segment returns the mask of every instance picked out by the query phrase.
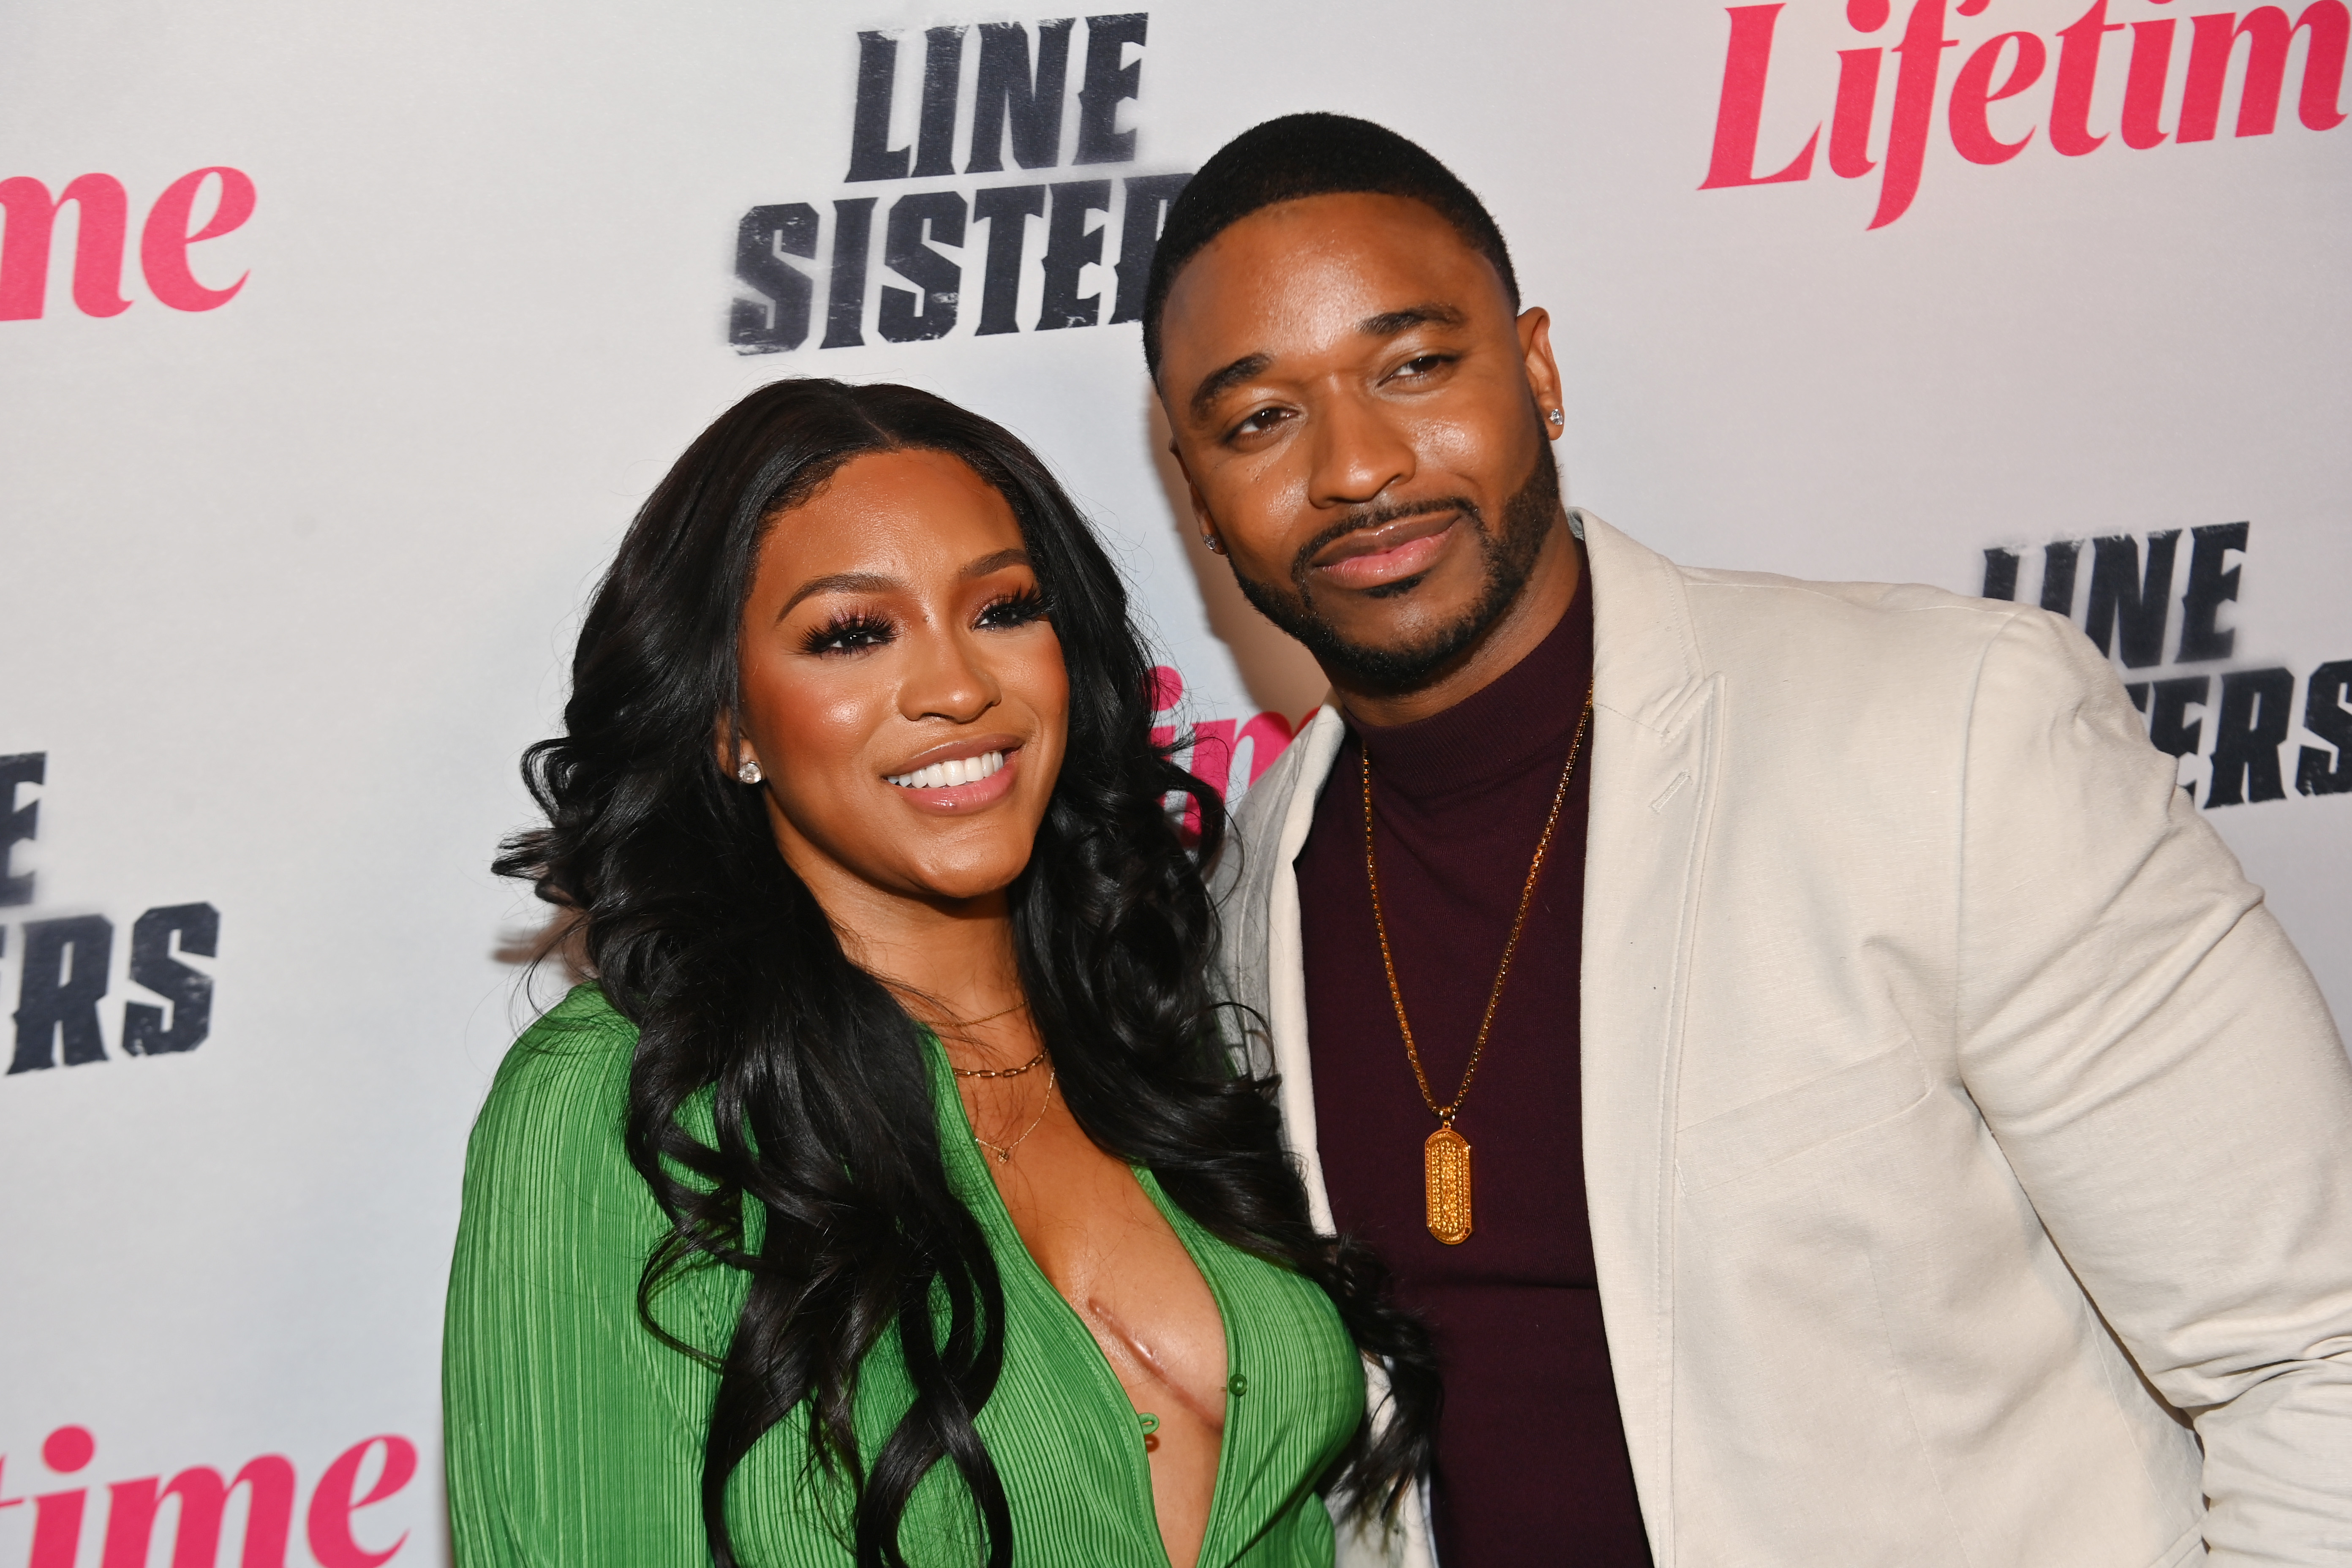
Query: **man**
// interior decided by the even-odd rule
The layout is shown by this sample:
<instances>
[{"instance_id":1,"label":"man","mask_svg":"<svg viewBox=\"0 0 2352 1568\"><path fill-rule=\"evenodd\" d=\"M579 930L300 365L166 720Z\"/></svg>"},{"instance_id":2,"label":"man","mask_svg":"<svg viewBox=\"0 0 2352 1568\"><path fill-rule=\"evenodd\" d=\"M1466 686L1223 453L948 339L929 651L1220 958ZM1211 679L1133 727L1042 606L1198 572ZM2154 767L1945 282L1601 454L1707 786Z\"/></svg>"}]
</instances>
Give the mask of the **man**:
<instances>
[{"instance_id":1,"label":"man","mask_svg":"<svg viewBox=\"0 0 2352 1568\"><path fill-rule=\"evenodd\" d=\"M1247 798L1221 879L1232 973L1321 1220L1371 1240L1433 1329L1446 1386L1431 1495L1436 1557L1451 1568L1539 1563L2092 1568L2352 1562L2352 1071L2307 971L2154 750L2105 659L2063 619L1929 590L1681 569L1560 500L1548 444L1563 424L1545 312L1521 309L1504 240L1475 197L1420 147L1362 121L1313 114L1258 126L1210 160L1171 211L1146 303L1145 346L1202 534L1256 605L1319 659L1334 696ZM1431 1525L1411 1506L1400 1531L1344 1541L1346 1561L1428 1561Z\"/></svg>"}]
</instances>

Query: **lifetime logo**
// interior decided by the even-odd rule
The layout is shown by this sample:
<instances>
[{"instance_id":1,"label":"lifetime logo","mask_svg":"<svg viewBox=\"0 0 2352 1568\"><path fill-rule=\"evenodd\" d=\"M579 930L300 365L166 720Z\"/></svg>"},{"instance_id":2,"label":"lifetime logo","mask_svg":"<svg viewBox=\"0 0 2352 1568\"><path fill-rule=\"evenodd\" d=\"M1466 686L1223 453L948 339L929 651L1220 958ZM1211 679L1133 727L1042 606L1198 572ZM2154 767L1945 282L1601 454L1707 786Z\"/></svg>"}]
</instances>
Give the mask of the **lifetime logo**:
<instances>
[{"instance_id":1,"label":"lifetime logo","mask_svg":"<svg viewBox=\"0 0 2352 1568\"><path fill-rule=\"evenodd\" d=\"M1284 714L1262 710L1246 720L1226 718L1203 720L1184 730L1178 723L1187 689L1181 674L1174 667L1160 665L1153 668L1150 683L1154 724L1150 734L1153 746L1185 754L1184 766L1231 806L1235 795L1256 784L1313 714L1312 710L1295 725ZM1188 795L1183 798L1182 833L1195 844L1202 826L1200 804ZM1236 767L1245 751L1248 760L1245 767Z\"/></svg>"},{"instance_id":2,"label":"lifetime logo","mask_svg":"<svg viewBox=\"0 0 2352 1568\"><path fill-rule=\"evenodd\" d=\"M40 319L47 307L57 216L69 202L77 208L70 290L75 305L85 314L104 319L121 314L134 303L121 293L130 207L124 184L111 174L92 172L72 179L54 198L42 180L22 175L0 180L0 214L5 214L5 237L0 237L0 321ZM156 300L176 310L196 312L217 309L237 296L250 274L242 274L223 288L208 287L197 279L189 262L191 247L231 234L250 219L256 205L256 187L248 176L234 167L212 166L188 173L168 185L151 205L140 231L140 264L148 289ZM194 217L209 183L215 186L212 206L200 223Z\"/></svg>"},{"instance_id":3,"label":"lifetime logo","mask_svg":"<svg viewBox=\"0 0 2352 1568\"><path fill-rule=\"evenodd\" d=\"M157 1526L168 1502L173 1568L217 1563L233 1494L245 1491L243 1538L236 1560L247 1568L286 1568L299 1489L296 1465L286 1456L266 1453L248 1461L229 1479L210 1466L191 1466L164 1482L160 1475L110 1483L100 1568L145 1568L153 1556ZM319 1568L383 1568L410 1538L404 1530L385 1547L373 1549L356 1537L354 1515L394 1497L416 1476L418 1454L408 1438L387 1433L355 1443L325 1468L316 1483L304 1516L306 1542ZM90 1488L75 1483L26 1497L0 1495L0 1511L31 1503L34 1514L28 1568L77 1568ZM54 1429L40 1446L41 1463L62 1479L84 1470L95 1457L97 1443L88 1427L69 1424ZM5 1455L0 1455L0 1493L5 1493Z\"/></svg>"},{"instance_id":4,"label":"lifetime logo","mask_svg":"<svg viewBox=\"0 0 2352 1568\"><path fill-rule=\"evenodd\" d=\"M2097 0L2079 19L2053 32L2054 46L2032 31L2005 31L1978 44L1962 60L1944 100L1949 140L1961 157L1977 164L2002 164L2021 154L2046 125L2047 143L2067 158L2088 155L2116 135L2134 150L2212 141L2218 133L2233 63L2242 59L2234 135L2265 137L2275 131L2294 43L2307 40L2295 112L2305 128L2324 132L2345 122L2338 102L2352 31L2352 13L2342 0L2315 0L2294 21L2276 5L2191 16L2179 94L2171 98L2179 18L2109 22L2108 0ZM1960 42L1945 35L1948 0L1916 0L1896 44L1842 49L1825 162L1838 178L1858 179L1878 170L1882 183L1871 230L1894 223L1910 208L1917 191L1937 110L1944 53ZM1780 3L1727 7L1731 25L1709 170L1700 190L1802 182L1811 176L1823 127L1818 122L1795 155L1771 174L1755 172ZM2094 135L2090 124L2108 33L2131 31L2117 128ZM2010 109L1997 131L1994 106L2023 95L2046 77L2053 81L2043 126ZM1845 16L1856 34L1877 35L1892 17L1888 0L1846 0ZM1882 154L1871 157L1885 54L1899 57ZM1964 18L1985 14L1992 0L1961 0L1952 10Z\"/></svg>"}]
</instances>

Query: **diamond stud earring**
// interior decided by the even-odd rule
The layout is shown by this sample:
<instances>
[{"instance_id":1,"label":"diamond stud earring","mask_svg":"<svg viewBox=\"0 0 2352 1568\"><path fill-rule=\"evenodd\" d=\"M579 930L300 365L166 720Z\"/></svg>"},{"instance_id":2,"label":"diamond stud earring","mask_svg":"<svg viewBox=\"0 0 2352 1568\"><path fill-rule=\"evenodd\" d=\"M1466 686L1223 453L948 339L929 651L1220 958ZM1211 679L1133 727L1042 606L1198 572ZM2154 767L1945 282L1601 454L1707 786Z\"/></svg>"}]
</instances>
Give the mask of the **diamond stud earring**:
<instances>
[{"instance_id":1,"label":"diamond stud earring","mask_svg":"<svg viewBox=\"0 0 2352 1568\"><path fill-rule=\"evenodd\" d=\"M1555 408L1549 411L1547 417L1549 422L1555 426L1564 426L1565 416L1562 410Z\"/></svg>"},{"instance_id":2,"label":"diamond stud earring","mask_svg":"<svg viewBox=\"0 0 2352 1568\"><path fill-rule=\"evenodd\" d=\"M1224 552L1221 542L1213 534L1202 534L1202 542L1205 548L1213 554L1222 556Z\"/></svg>"},{"instance_id":3,"label":"diamond stud earring","mask_svg":"<svg viewBox=\"0 0 2352 1568\"><path fill-rule=\"evenodd\" d=\"M756 758L746 756L740 763L736 773L739 781L747 784L756 784L761 782L763 776L761 769Z\"/></svg>"}]
</instances>

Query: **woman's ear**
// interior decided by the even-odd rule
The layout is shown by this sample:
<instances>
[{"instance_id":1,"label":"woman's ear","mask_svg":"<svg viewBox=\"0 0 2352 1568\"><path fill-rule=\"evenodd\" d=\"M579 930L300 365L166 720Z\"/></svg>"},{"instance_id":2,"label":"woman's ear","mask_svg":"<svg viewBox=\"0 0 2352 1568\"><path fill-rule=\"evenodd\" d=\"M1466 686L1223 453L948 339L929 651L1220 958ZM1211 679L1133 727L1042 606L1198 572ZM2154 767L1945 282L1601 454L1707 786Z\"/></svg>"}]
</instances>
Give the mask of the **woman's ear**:
<instances>
[{"instance_id":1,"label":"woman's ear","mask_svg":"<svg viewBox=\"0 0 2352 1568\"><path fill-rule=\"evenodd\" d=\"M722 773L742 784L754 784L761 783L764 773L751 740L739 732L731 714L722 714L714 725L714 758Z\"/></svg>"}]
</instances>

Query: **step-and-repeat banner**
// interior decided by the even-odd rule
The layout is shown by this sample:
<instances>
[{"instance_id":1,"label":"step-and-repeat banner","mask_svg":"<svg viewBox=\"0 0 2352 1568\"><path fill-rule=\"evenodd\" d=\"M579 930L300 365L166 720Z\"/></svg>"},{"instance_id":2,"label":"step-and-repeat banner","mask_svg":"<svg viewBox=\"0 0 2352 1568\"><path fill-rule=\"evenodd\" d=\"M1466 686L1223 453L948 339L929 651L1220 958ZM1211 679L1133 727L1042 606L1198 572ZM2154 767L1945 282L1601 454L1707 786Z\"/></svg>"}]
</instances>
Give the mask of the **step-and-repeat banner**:
<instances>
[{"instance_id":1,"label":"step-and-repeat banner","mask_svg":"<svg viewBox=\"0 0 2352 1568\"><path fill-rule=\"evenodd\" d=\"M1822 577L1916 581L2052 607L2111 654L2197 806L2238 850L2346 1016L2352 994L2352 173L2346 0L1785 0L1785 4L1180 0L1115 13L777 0L379 6L17 0L0 13L0 1568L441 1563L436 1353L465 1133L504 1047L545 997L524 981L541 916L486 868L498 838L528 819L516 758L558 715L578 610L635 504L698 428L753 385L802 374L907 381L969 403L1035 443L1111 538L1162 654L1165 721L1212 781L1245 792L1320 694L1312 666L1255 617L1187 528L1134 325L1157 228L1186 174L1236 130L1302 108L1358 112L1426 142L1492 203L1567 373L1569 494L1682 561Z\"/></svg>"}]
</instances>

